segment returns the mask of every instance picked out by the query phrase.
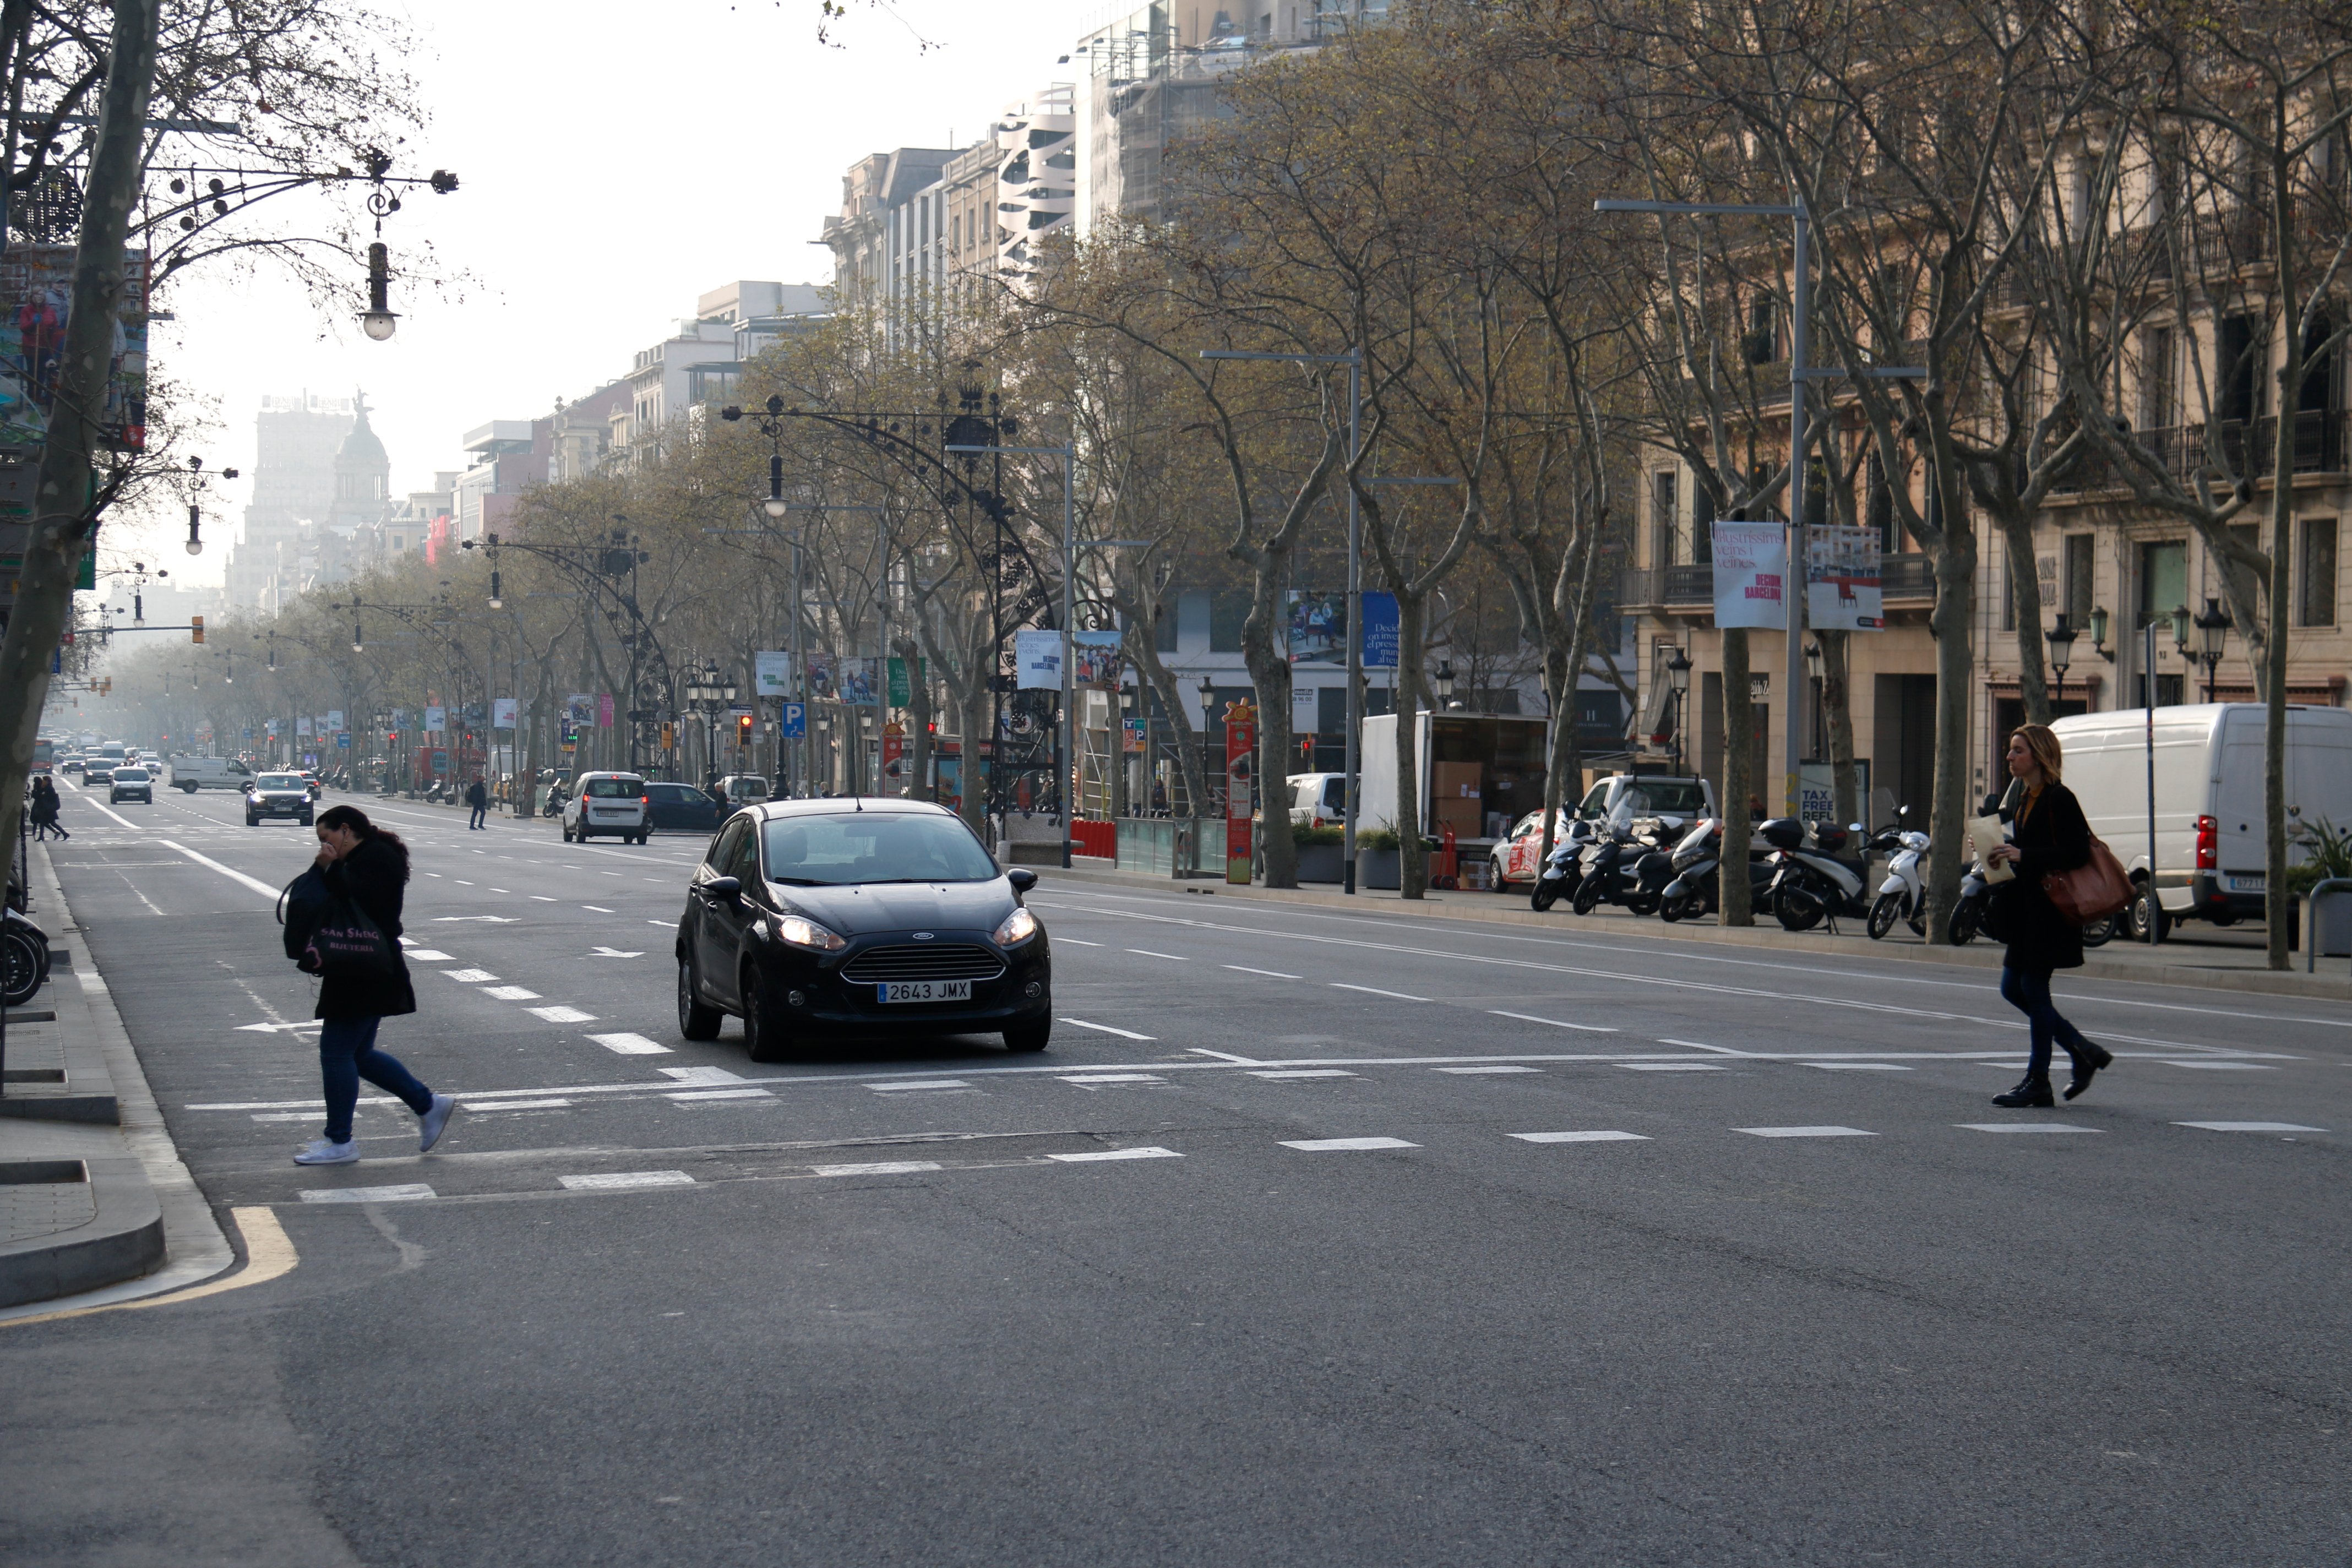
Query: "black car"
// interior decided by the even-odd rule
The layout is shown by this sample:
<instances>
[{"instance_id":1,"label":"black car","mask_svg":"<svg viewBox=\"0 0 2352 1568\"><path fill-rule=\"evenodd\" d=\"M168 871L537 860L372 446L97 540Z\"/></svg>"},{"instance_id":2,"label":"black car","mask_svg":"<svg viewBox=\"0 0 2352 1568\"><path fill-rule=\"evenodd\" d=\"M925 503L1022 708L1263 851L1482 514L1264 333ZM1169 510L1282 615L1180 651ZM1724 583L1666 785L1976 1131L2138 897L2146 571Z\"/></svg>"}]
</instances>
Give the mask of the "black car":
<instances>
[{"instance_id":1,"label":"black car","mask_svg":"<svg viewBox=\"0 0 2352 1568\"><path fill-rule=\"evenodd\" d=\"M679 1027L688 1040L713 1040L728 1013L742 1017L751 1059L777 1062L826 1041L998 1032L1013 1052L1045 1049L1051 1032L1050 955L1045 929L1021 900L1036 877L1024 868L1003 871L960 818L938 805L903 800L786 800L748 807L732 815L695 872L676 945Z\"/></svg>"},{"instance_id":2,"label":"black car","mask_svg":"<svg viewBox=\"0 0 2352 1568\"><path fill-rule=\"evenodd\" d=\"M247 826L257 826L265 817L289 817L308 827L313 824L314 802L305 778L296 772L261 773L247 785L245 795L245 819Z\"/></svg>"},{"instance_id":3,"label":"black car","mask_svg":"<svg viewBox=\"0 0 2352 1568\"><path fill-rule=\"evenodd\" d=\"M657 830L688 830L707 835L718 831L727 814L710 795L691 785L679 783L648 782L644 788L649 802L651 826Z\"/></svg>"}]
</instances>

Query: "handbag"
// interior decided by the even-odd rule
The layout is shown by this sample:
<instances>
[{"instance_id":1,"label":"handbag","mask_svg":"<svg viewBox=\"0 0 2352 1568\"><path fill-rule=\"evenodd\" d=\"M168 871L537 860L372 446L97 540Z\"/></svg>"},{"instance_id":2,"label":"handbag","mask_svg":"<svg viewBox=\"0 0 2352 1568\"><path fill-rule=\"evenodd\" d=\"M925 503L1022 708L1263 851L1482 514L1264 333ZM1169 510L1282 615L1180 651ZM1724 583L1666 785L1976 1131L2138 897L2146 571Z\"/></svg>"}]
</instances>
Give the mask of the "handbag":
<instances>
[{"instance_id":1,"label":"handbag","mask_svg":"<svg viewBox=\"0 0 2352 1568\"><path fill-rule=\"evenodd\" d=\"M2137 891L2120 863L2101 839L2093 834L2089 839L2090 857L2083 866L2068 870L2046 873L2042 880L2042 891L2063 918L2074 924L2085 924L2112 916L2128 905Z\"/></svg>"},{"instance_id":2,"label":"handbag","mask_svg":"<svg viewBox=\"0 0 2352 1568\"><path fill-rule=\"evenodd\" d=\"M322 897L303 944L300 967L326 978L376 978L395 973L401 965L393 943L355 901L323 877L318 879Z\"/></svg>"}]
</instances>

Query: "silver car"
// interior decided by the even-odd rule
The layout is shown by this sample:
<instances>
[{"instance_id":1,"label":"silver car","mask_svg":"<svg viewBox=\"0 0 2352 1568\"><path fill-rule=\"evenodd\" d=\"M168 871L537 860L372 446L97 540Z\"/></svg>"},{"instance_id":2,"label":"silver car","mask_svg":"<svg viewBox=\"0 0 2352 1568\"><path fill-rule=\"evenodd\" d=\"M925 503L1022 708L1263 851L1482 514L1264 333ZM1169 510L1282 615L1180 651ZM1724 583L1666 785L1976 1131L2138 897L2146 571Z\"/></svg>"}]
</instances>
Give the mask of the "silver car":
<instances>
[{"instance_id":1,"label":"silver car","mask_svg":"<svg viewBox=\"0 0 2352 1568\"><path fill-rule=\"evenodd\" d=\"M110 805L133 799L150 805L153 803L153 780L143 767L132 765L114 768L110 773Z\"/></svg>"}]
</instances>

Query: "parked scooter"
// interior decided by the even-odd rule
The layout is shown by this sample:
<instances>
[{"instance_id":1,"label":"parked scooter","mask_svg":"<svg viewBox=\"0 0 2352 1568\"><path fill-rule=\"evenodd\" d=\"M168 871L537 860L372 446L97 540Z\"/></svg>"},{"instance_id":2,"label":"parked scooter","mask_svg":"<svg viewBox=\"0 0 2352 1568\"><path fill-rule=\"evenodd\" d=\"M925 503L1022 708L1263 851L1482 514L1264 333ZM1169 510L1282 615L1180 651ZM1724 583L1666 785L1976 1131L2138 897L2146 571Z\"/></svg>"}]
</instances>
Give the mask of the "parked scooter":
<instances>
[{"instance_id":1,"label":"parked scooter","mask_svg":"<svg viewBox=\"0 0 2352 1568\"><path fill-rule=\"evenodd\" d=\"M1645 884L1637 870L1643 858L1662 849L1671 835L1681 833L1685 819L1670 816L1649 819L1638 827L1622 805L1604 833L1587 847L1581 861L1581 876L1570 904L1577 915L1588 914L1603 902L1621 904L1637 916L1656 912L1664 886L1670 879L1670 869L1661 867L1653 885Z\"/></svg>"},{"instance_id":2,"label":"parked scooter","mask_svg":"<svg viewBox=\"0 0 2352 1568\"><path fill-rule=\"evenodd\" d=\"M1916 935L1926 935L1923 862L1930 845L1927 834L1901 828L1899 825L1885 836L1891 838L1888 868L1868 916L1867 930L1872 940L1883 940L1898 919L1907 923ZM1908 814L1908 806L1898 807L1898 817Z\"/></svg>"},{"instance_id":3,"label":"parked scooter","mask_svg":"<svg viewBox=\"0 0 2352 1568\"><path fill-rule=\"evenodd\" d=\"M1806 931L1828 920L1832 935L1839 915L1867 919L1870 908L1864 878L1864 863L1841 855L1859 827L1843 828L1832 824L1818 825L1808 844L1807 825L1797 817L1773 819L1759 826L1759 834L1773 848L1774 875L1768 892L1769 905L1785 931Z\"/></svg>"},{"instance_id":4,"label":"parked scooter","mask_svg":"<svg viewBox=\"0 0 2352 1568\"><path fill-rule=\"evenodd\" d=\"M1675 875L1660 890L1659 918L1671 923L1716 912L1720 907L1719 862L1723 847L1724 820L1713 817L1701 819L1675 847L1670 859ZM1751 852L1748 868L1752 907L1758 907L1773 873L1770 865Z\"/></svg>"},{"instance_id":5,"label":"parked scooter","mask_svg":"<svg viewBox=\"0 0 2352 1568\"><path fill-rule=\"evenodd\" d=\"M1556 841L1530 894L1531 907L1538 912L1548 910L1562 897L1572 897L1581 879L1581 855L1595 836L1593 825L1586 820L1570 820Z\"/></svg>"}]
</instances>

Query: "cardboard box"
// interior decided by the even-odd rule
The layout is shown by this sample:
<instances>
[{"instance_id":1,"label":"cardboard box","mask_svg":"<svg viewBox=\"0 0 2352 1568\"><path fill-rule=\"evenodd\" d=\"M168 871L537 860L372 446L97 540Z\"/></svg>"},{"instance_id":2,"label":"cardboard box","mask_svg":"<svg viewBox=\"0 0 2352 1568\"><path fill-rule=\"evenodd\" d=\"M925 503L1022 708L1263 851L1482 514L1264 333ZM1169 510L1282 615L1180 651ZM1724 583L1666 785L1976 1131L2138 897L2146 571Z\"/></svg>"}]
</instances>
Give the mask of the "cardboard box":
<instances>
[{"instance_id":1,"label":"cardboard box","mask_svg":"<svg viewBox=\"0 0 2352 1568\"><path fill-rule=\"evenodd\" d=\"M1433 797L1439 800L1478 800L1482 794L1483 764L1475 762L1439 762L1432 764L1432 789Z\"/></svg>"},{"instance_id":2,"label":"cardboard box","mask_svg":"<svg viewBox=\"0 0 2352 1568\"><path fill-rule=\"evenodd\" d=\"M1433 803L1431 833L1439 833L1444 826L1452 825L1457 839L1481 837L1484 815L1481 804L1477 800L1441 799Z\"/></svg>"}]
</instances>

